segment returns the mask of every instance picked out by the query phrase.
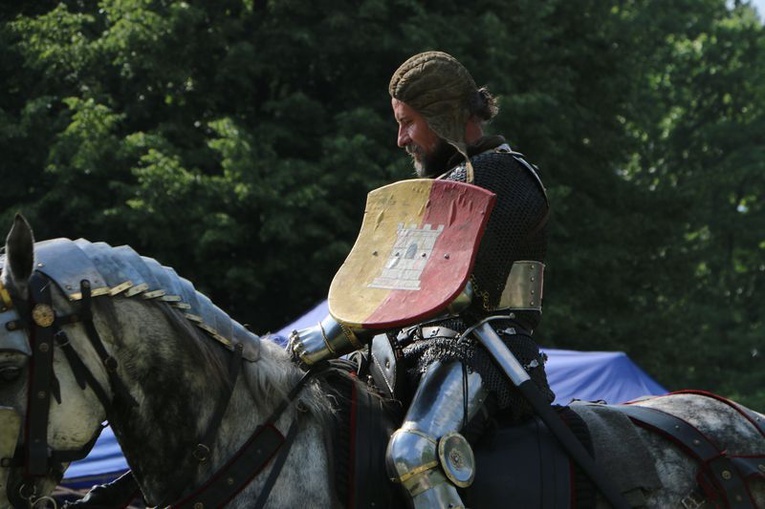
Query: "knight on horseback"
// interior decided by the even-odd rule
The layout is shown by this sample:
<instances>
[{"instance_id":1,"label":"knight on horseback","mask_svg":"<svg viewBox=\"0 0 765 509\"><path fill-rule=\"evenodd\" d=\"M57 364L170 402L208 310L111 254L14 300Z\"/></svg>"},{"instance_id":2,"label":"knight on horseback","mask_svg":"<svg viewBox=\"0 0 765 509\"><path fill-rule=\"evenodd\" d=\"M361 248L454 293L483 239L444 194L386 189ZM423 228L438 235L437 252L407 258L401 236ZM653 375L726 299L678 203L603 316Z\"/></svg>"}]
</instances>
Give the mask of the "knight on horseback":
<instances>
[{"instance_id":1,"label":"knight on horseback","mask_svg":"<svg viewBox=\"0 0 765 509\"><path fill-rule=\"evenodd\" d=\"M452 56L435 50L409 57L394 73L389 85L393 112L398 125L397 144L412 157L417 177L473 184L497 196L484 231L467 284L455 302L466 303L426 320L402 325L396 333L388 333L395 349L401 352L409 381L416 389L401 427L392 436L387 447L387 466L390 479L402 485L414 508L464 507L457 488L469 487L474 475L470 442L471 430L480 429L492 415L506 422L521 422L533 416L533 408L471 333L477 325L487 323L520 363L548 404L554 400L544 369L545 358L531 335L540 322L544 264L547 247L546 227L550 206L537 170L520 153L513 151L502 136L484 136L483 126L499 111L495 99L485 87L479 88L466 68ZM296 359L308 366L358 350L372 339L372 333L347 326L329 315L320 325L294 332L289 344Z\"/></svg>"}]
</instances>

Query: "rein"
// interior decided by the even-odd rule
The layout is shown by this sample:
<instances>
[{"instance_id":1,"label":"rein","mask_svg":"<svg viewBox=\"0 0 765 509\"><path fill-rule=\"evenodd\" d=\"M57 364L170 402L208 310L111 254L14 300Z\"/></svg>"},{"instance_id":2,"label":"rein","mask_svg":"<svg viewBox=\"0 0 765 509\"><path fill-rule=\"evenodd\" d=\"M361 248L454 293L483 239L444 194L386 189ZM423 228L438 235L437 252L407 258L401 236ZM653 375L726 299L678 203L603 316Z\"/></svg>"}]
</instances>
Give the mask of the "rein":
<instances>
[{"instance_id":1,"label":"rein","mask_svg":"<svg viewBox=\"0 0 765 509\"><path fill-rule=\"evenodd\" d=\"M297 419L292 422L286 436L282 435L274 424L286 409L296 398L316 371L323 370L321 366L305 373L282 402L262 424L258 426L248 440L226 464L215 473L212 477L193 492L182 499L170 505L174 509L194 509L212 507L220 507L229 501L238 493L271 462L275 454L279 452L269 475L253 508L260 509L264 506L288 455L297 433Z\"/></svg>"}]
</instances>

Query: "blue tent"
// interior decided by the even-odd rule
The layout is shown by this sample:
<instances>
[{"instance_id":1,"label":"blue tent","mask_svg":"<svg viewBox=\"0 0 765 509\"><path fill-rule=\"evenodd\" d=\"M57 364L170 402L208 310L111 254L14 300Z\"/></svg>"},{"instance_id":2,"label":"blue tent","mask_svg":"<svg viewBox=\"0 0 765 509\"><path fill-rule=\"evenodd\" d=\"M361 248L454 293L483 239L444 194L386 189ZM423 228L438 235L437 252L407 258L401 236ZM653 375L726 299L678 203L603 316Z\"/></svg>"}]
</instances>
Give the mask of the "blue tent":
<instances>
[{"instance_id":1,"label":"blue tent","mask_svg":"<svg viewBox=\"0 0 765 509\"><path fill-rule=\"evenodd\" d=\"M546 367L550 384L556 394L555 404L568 404L572 399L593 400L604 400L610 403L619 403L647 395L666 394L666 390L641 369L623 352L586 352L552 349L543 349L549 358ZM127 465L111 429L107 426L87 458L73 463L67 471L63 483L66 488L80 489L111 480L128 469ZM274 340L284 342L292 330L314 325L327 315L327 304L325 300L296 320L274 334Z\"/></svg>"}]
</instances>

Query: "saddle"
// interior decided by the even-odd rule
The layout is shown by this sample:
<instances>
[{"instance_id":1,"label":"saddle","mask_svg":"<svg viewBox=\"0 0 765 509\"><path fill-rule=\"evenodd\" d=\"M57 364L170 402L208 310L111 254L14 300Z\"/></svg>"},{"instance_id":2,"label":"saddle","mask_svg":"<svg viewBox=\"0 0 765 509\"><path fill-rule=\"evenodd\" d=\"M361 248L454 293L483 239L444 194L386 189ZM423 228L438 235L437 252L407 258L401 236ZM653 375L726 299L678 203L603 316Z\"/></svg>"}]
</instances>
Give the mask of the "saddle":
<instances>
[{"instance_id":1,"label":"saddle","mask_svg":"<svg viewBox=\"0 0 765 509\"><path fill-rule=\"evenodd\" d=\"M393 508L406 506L398 487L390 481L385 471L385 451L389 437L400 424L406 409L399 399L391 399L390 395L400 374L395 368L395 351L387 349L388 341L381 341L371 348L376 361L389 360L378 369L363 365L361 370L370 369L369 378L377 381L380 376L388 377L382 386L383 397L377 397L373 392L361 390L360 381L352 382L355 375L324 377L340 394L339 400L346 402L338 413L332 439L335 461L335 487L339 499L348 508ZM496 426L482 436L474 446L478 475L473 485L462 493L463 500L471 507L501 507L506 505L510 492L517 507L537 507L541 509L570 508L575 501L576 493L572 484L575 468L571 461L541 420L534 418L522 424ZM356 365L343 361L332 361L335 367L355 373ZM590 485L582 486L588 500L594 500L594 493ZM584 425L582 439L588 441ZM579 503L578 508L590 505ZM571 412L562 407L562 412Z\"/></svg>"},{"instance_id":2,"label":"saddle","mask_svg":"<svg viewBox=\"0 0 765 509\"><path fill-rule=\"evenodd\" d=\"M475 448L478 475L476 481L463 494L463 498L470 507L504 507L510 492L517 507L537 507L542 509L570 508L572 464L540 419L535 418L519 426L501 427L482 439ZM403 408L361 389L358 384L345 377L335 377L327 380L344 395L345 404L337 415L333 436L333 444L335 463L335 487L338 498L347 509L405 507L405 502L398 487L391 482L385 471L385 451L390 434L395 430L403 415Z\"/></svg>"}]
</instances>

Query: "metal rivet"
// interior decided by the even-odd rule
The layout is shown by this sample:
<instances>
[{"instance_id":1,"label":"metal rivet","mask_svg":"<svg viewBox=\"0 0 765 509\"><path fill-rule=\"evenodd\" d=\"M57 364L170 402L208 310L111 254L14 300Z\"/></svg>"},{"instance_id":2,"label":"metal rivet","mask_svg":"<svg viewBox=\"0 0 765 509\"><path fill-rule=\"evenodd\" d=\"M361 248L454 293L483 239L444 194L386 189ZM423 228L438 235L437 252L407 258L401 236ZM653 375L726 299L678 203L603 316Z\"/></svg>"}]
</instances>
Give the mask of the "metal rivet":
<instances>
[{"instance_id":1,"label":"metal rivet","mask_svg":"<svg viewBox=\"0 0 765 509\"><path fill-rule=\"evenodd\" d=\"M722 478L726 480L730 480L732 476L731 472L727 470L723 470L721 474Z\"/></svg>"},{"instance_id":2,"label":"metal rivet","mask_svg":"<svg viewBox=\"0 0 765 509\"><path fill-rule=\"evenodd\" d=\"M700 443L701 442L697 439L694 439L693 442L694 445L699 445Z\"/></svg>"},{"instance_id":3,"label":"metal rivet","mask_svg":"<svg viewBox=\"0 0 765 509\"><path fill-rule=\"evenodd\" d=\"M55 312L51 306L47 304L36 304L33 308L31 314L35 324L41 327L49 327L55 323Z\"/></svg>"},{"instance_id":4,"label":"metal rivet","mask_svg":"<svg viewBox=\"0 0 765 509\"><path fill-rule=\"evenodd\" d=\"M194 509L204 509L204 504L200 502L198 502L193 505Z\"/></svg>"},{"instance_id":5,"label":"metal rivet","mask_svg":"<svg viewBox=\"0 0 765 509\"><path fill-rule=\"evenodd\" d=\"M233 485L234 483L234 479L230 477L226 479L226 481L229 486Z\"/></svg>"},{"instance_id":6,"label":"metal rivet","mask_svg":"<svg viewBox=\"0 0 765 509\"><path fill-rule=\"evenodd\" d=\"M44 399L46 396L46 392L44 391L39 391L37 394L38 399Z\"/></svg>"},{"instance_id":7,"label":"metal rivet","mask_svg":"<svg viewBox=\"0 0 765 509\"><path fill-rule=\"evenodd\" d=\"M43 343L39 345L39 351L43 353L47 353L49 350L49 344L45 343Z\"/></svg>"},{"instance_id":8,"label":"metal rivet","mask_svg":"<svg viewBox=\"0 0 765 509\"><path fill-rule=\"evenodd\" d=\"M444 254L444 258L447 259L451 258L449 257L451 256L447 253L448 254Z\"/></svg>"},{"instance_id":9,"label":"metal rivet","mask_svg":"<svg viewBox=\"0 0 765 509\"><path fill-rule=\"evenodd\" d=\"M373 257L374 256L378 256L378 250L377 252L376 250L372 252Z\"/></svg>"}]
</instances>

